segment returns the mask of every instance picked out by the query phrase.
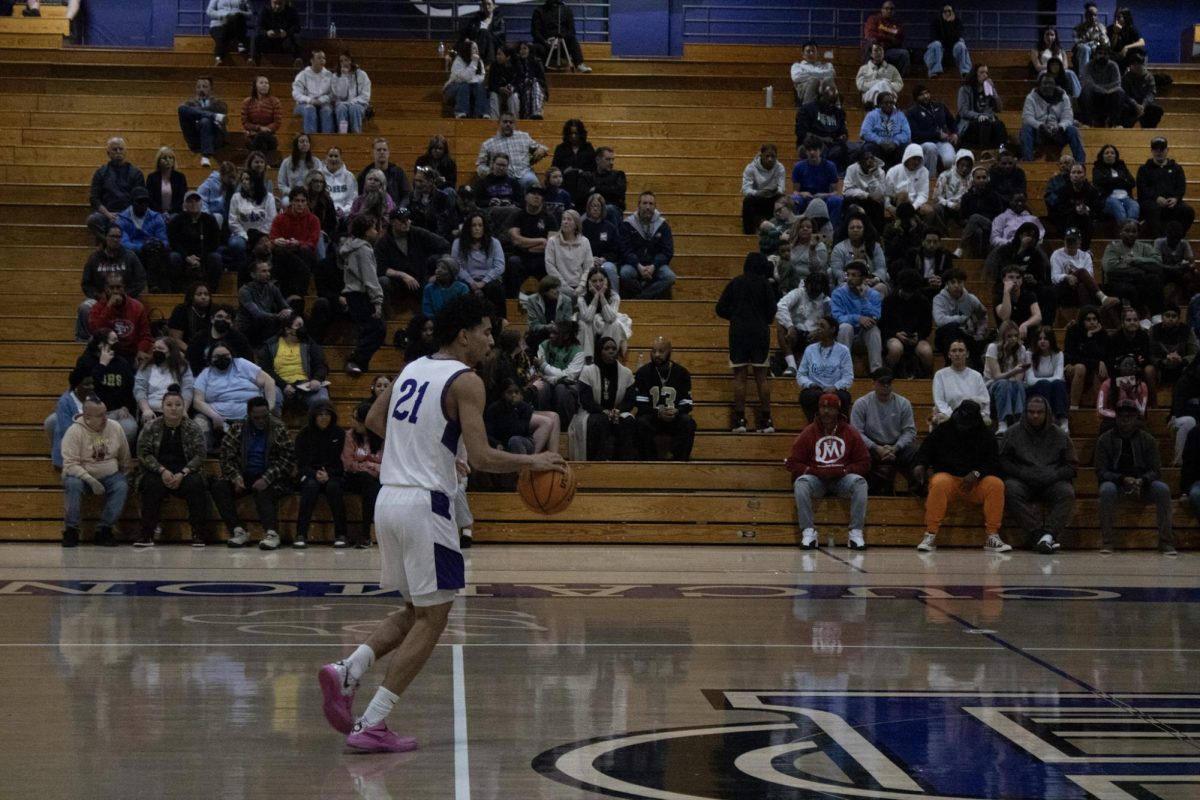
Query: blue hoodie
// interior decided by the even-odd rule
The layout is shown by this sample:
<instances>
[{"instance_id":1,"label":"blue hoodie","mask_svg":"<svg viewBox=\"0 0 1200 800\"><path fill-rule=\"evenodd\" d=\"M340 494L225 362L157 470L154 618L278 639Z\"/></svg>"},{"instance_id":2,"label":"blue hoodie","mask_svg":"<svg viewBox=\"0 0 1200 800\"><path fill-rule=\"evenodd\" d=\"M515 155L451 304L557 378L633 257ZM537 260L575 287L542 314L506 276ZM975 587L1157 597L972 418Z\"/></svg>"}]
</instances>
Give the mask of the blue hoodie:
<instances>
[{"instance_id":1,"label":"blue hoodie","mask_svg":"<svg viewBox=\"0 0 1200 800\"><path fill-rule=\"evenodd\" d=\"M893 143L900 145L906 145L912 141L912 135L908 119L903 112L896 110L890 115L885 114L880 108L876 108L867 114L863 121L860 132L860 136L863 141L874 144Z\"/></svg>"}]
</instances>

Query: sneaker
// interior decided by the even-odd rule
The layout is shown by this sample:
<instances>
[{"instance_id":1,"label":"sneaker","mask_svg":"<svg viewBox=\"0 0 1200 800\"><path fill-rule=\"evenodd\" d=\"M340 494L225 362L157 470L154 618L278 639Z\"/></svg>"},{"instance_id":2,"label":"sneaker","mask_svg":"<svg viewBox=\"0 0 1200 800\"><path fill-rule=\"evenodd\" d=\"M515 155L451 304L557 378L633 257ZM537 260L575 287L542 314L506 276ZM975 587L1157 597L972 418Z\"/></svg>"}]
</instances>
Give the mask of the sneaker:
<instances>
[{"instance_id":1,"label":"sneaker","mask_svg":"<svg viewBox=\"0 0 1200 800\"><path fill-rule=\"evenodd\" d=\"M790 366L786 366L782 373L782 377L794 377L796 373L796 368Z\"/></svg>"},{"instance_id":2,"label":"sneaker","mask_svg":"<svg viewBox=\"0 0 1200 800\"><path fill-rule=\"evenodd\" d=\"M735 412L733 413L732 420L731 432L736 433L747 433L746 421L745 417Z\"/></svg>"},{"instance_id":3,"label":"sneaker","mask_svg":"<svg viewBox=\"0 0 1200 800\"><path fill-rule=\"evenodd\" d=\"M243 527L236 527L227 542L227 546L231 548L241 548L250 544L250 538L248 533Z\"/></svg>"},{"instance_id":4,"label":"sneaker","mask_svg":"<svg viewBox=\"0 0 1200 800\"><path fill-rule=\"evenodd\" d=\"M302 550L307 548L307 538L303 535L297 535L292 544L292 549Z\"/></svg>"},{"instance_id":5,"label":"sneaker","mask_svg":"<svg viewBox=\"0 0 1200 800\"><path fill-rule=\"evenodd\" d=\"M22 16L27 17L40 17L40 10L36 8L30 8L26 7L22 12Z\"/></svg>"},{"instance_id":6,"label":"sneaker","mask_svg":"<svg viewBox=\"0 0 1200 800\"><path fill-rule=\"evenodd\" d=\"M850 529L848 539L848 548L852 550L864 550L867 548L864 537L863 531L859 529Z\"/></svg>"},{"instance_id":7,"label":"sneaker","mask_svg":"<svg viewBox=\"0 0 1200 800\"><path fill-rule=\"evenodd\" d=\"M214 66L220 67L224 64L222 57L218 56L216 58L215 56L215 61Z\"/></svg>"},{"instance_id":8,"label":"sneaker","mask_svg":"<svg viewBox=\"0 0 1200 800\"><path fill-rule=\"evenodd\" d=\"M1160 547L1160 553L1165 556L1173 557L1178 555L1177 549L1171 545L1164 545Z\"/></svg>"},{"instance_id":9,"label":"sneaker","mask_svg":"<svg viewBox=\"0 0 1200 800\"><path fill-rule=\"evenodd\" d=\"M800 545L802 549L818 549L818 534L815 528L805 528L802 533L802 540Z\"/></svg>"},{"instance_id":10,"label":"sneaker","mask_svg":"<svg viewBox=\"0 0 1200 800\"><path fill-rule=\"evenodd\" d=\"M367 537L357 540L354 545L354 548L362 550L369 549L371 545L370 537L368 535Z\"/></svg>"},{"instance_id":11,"label":"sneaker","mask_svg":"<svg viewBox=\"0 0 1200 800\"><path fill-rule=\"evenodd\" d=\"M472 547L473 543L473 534L472 529L468 527L460 530L460 537L459 541L460 545L460 549L468 549Z\"/></svg>"},{"instance_id":12,"label":"sneaker","mask_svg":"<svg viewBox=\"0 0 1200 800\"><path fill-rule=\"evenodd\" d=\"M64 548L73 548L78 546L80 538L80 532L78 528L74 527L66 527L63 532L61 546Z\"/></svg>"},{"instance_id":13,"label":"sneaker","mask_svg":"<svg viewBox=\"0 0 1200 800\"><path fill-rule=\"evenodd\" d=\"M1063 433L1070 434L1069 420L1065 417L1059 422L1059 426Z\"/></svg>"},{"instance_id":14,"label":"sneaker","mask_svg":"<svg viewBox=\"0 0 1200 800\"><path fill-rule=\"evenodd\" d=\"M360 721L353 728L346 740L346 746L353 750L366 753L377 753L388 752L397 753L408 752L418 748L415 738L398 735L388 729L385 720L371 727L364 727Z\"/></svg>"},{"instance_id":15,"label":"sneaker","mask_svg":"<svg viewBox=\"0 0 1200 800\"><path fill-rule=\"evenodd\" d=\"M223 128L227 118L225 114L218 113L214 115L214 119L217 125Z\"/></svg>"},{"instance_id":16,"label":"sneaker","mask_svg":"<svg viewBox=\"0 0 1200 800\"><path fill-rule=\"evenodd\" d=\"M963 250L960 246L953 251L953 256L956 258L962 258L964 254Z\"/></svg>"},{"instance_id":17,"label":"sneaker","mask_svg":"<svg viewBox=\"0 0 1200 800\"><path fill-rule=\"evenodd\" d=\"M204 535L198 532L193 532L191 538L191 546L194 548L205 548L206 546Z\"/></svg>"},{"instance_id":18,"label":"sneaker","mask_svg":"<svg viewBox=\"0 0 1200 800\"><path fill-rule=\"evenodd\" d=\"M1121 298L1114 296L1104 296L1101 302L1101 308L1102 310L1110 308L1121 303Z\"/></svg>"},{"instance_id":19,"label":"sneaker","mask_svg":"<svg viewBox=\"0 0 1200 800\"><path fill-rule=\"evenodd\" d=\"M1114 550L1114 546L1111 544L1104 543L1106 544L1102 544L1098 552L1102 555L1109 555L1113 554Z\"/></svg>"},{"instance_id":20,"label":"sneaker","mask_svg":"<svg viewBox=\"0 0 1200 800\"><path fill-rule=\"evenodd\" d=\"M456 119L461 119L466 118L467 114L460 112L456 112L455 115L454 115Z\"/></svg>"},{"instance_id":21,"label":"sneaker","mask_svg":"<svg viewBox=\"0 0 1200 800\"><path fill-rule=\"evenodd\" d=\"M118 545L112 527L98 526L95 531L94 536L94 544L98 546L109 547L117 547Z\"/></svg>"},{"instance_id":22,"label":"sneaker","mask_svg":"<svg viewBox=\"0 0 1200 800\"><path fill-rule=\"evenodd\" d=\"M1041 553L1046 554L1052 554L1059 550L1061 545L1057 542L1051 534L1046 533L1041 536L1036 545L1036 549Z\"/></svg>"},{"instance_id":23,"label":"sneaker","mask_svg":"<svg viewBox=\"0 0 1200 800\"><path fill-rule=\"evenodd\" d=\"M359 685L357 681L351 682L349 678L349 669L343 660L323 666L318 673L318 680L323 696L323 712L330 725L339 733L348 734L354 729L352 708L354 695Z\"/></svg>"},{"instance_id":24,"label":"sneaker","mask_svg":"<svg viewBox=\"0 0 1200 800\"><path fill-rule=\"evenodd\" d=\"M927 552L931 552L935 550L936 546L936 534L928 532L926 532L921 542L917 547L917 551Z\"/></svg>"},{"instance_id":25,"label":"sneaker","mask_svg":"<svg viewBox=\"0 0 1200 800\"><path fill-rule=\"evenodd\" d=\"M344 368L346 373L352 376L357 376L363 373L363 369L353 362L347 361Z\"/></svg>"},{"instance_id":26,"label":"sneaker","mask_svg":"<svg viewBox=\"0 0 1200 800\"><path fill-rule=\"evenodd\" d=\"M344 549L348 547L348 543L347 538L343 535L337 535L332 546L336 549Z\"/></svg>"},{"instance_id":27,"label":"sneaker","mask_svg":"<svg viewBox=\"0 0 1200 800\"><path fill-rule=\"evenodd\" d=\"M1001 553L1007 552L1013 550L1012 546L1004 542L1002 538L997 534L990 534L987 538L984 549L990 552Z\"/></svg>"},{"instance_id":28,"label":"sneaker","mask_svg":"<svg viewBox=\"0 0 1200 800\"><path fill-rule=\"evenodd\" d=\"M211 167L211 160L207 156L203 156L200 160L200 166L206 168Z\"/></svg>"},{"instance_id":29,"label":"sneaker","mask_svg":"<svg viewBox=\"0 0 1200 800\"><path fill-rule=\"evenodd\" d=\"M577 72L586 73L590 73L594 70L588 66L584 63L580 63L575 68Z\"/></svg>"},{"instance_id":30,"label":"sneaker","mask_svg":"<svg viewBox=\"0 0 1200 800\"><path fill-rule=\"evenodd\" d=\"M1004 434L1008 429L1008 423L1002 419L998 424L997 429L997 435Z\"/></svg>"},{"instance_id":31,"label":"sneaker","mask_svg":"<svg viewBox=\"0 0 1200 800\"><path fill-rule=\"evenodd\" d=\"M155 543L154 541L153 534L149 532L143 532L138 539L137 539L132 543L134 548L144 548L153 547Z\"/></svg>"},{"instance_id":32,"label":"sneaker","mask_svg":"<svg viewBox=\"0 0 1200 800\"><path fill-rule=\"evenodd\" d=\"M758 433L767 434L776 432L770 414L760 414L756 416Z\"/></svg>"},{"instance_id":33,"label":"sneaker","mask_svg":"<svg viewBox=\"0 0 1200 800\"><path fill-rule=\"evenodd\" d=\"M263 538L259 543L259 550L274 551L280 546L280 537L278 533L272 530L268 530L265 534Z\"/></svg>"}]
</instances>

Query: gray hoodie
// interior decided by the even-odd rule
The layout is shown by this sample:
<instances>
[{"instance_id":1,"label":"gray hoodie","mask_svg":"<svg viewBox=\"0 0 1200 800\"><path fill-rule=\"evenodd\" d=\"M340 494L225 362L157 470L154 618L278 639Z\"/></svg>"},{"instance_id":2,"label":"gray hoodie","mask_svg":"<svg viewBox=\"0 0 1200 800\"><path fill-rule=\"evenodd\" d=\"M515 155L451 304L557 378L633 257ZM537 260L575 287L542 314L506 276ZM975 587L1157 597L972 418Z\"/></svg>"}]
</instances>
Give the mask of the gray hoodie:
<instances>
[{"instance_id":1,"label":"gray hoodie","mask_svg":"<svg viewBox=\"0 0 1200 800\"><path fill-rule=\"evenodd\" d=\"M1043 125L1052 125L1065 130L1068 126L1075 125L1070 100L1062 89L1056 87L1050 101L1043 97L1038 89L1032 90L1026 97L1023 108L1022 117L1022 123L1037 128Z\"/></svg>"},{"instance_id":2,"label":"gray hoodie","mask_svg":"<svg viewBox=\"0 0 1200 800\"><path fill-rule=\"evenodd\" d=\"M1052 413L1047 404L1043 404L1046 408L1046 418L1041 427L1037 429L1029 423L1027 415L1023 415L1021 422L1007 430L1000 445L1000 459L1006 475L1030 485L1041 486L1074 479L1076 475L1077 458L1071 438L1055 424Z\"/></svg>"},{"instance_id":3,"label":"gray hoodie","mask_svg":"<svg viewBox=\"0 0 1200 800\"><path fill-rule=\"evenodd\" d=\"M344 287L342 294L347 294L355 292L366 293L372 305L380 305L383 301L383 293L378 278L373 246L369 242L349 235L342 242L338 249L338 261L343 271Z\"/></svg>"},{"instance_id":4,"label":"gray hoodie","mask_svg":"<svg viewBox=\"0 0 1200 800\"><path fill-rule=\"evenodd\" d=\"M752 195L763 189L770 188L775 190L777 194L784 194L786 190L786 173L781 163L777 160L772 169L768 171L763 168L760 155L755 157L744 169L742 179L742 192L744 196Z\"/></svg>"}]
</instances>

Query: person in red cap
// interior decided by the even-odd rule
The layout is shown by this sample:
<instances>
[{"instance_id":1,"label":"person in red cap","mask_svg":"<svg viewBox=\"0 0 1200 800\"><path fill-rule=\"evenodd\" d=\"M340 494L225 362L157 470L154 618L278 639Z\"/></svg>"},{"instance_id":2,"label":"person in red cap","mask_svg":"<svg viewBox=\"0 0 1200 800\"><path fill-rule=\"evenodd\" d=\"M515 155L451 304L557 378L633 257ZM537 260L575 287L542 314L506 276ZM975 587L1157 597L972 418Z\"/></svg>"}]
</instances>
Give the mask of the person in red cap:
<instances>
[{"instance_id":1,"label":"person in red cap","mask_svg":"<svg viewBox=\"0 0 1200 800\"><path fill-rule=\"evenodd\" d=\"M826 392L819 398L817 418L805 428L795 440L785 464L794 477L794 492L799 523L802 533L801 548L816 549L819 536L814 526L812 500L834 492L841 497L850 497L851 503L848 548L862 551L866 546L863 532L868 500L868 486L866 476L871 464L869 452L859 432L850 425L842 414L841 398L835 392Z\"/></svg>"}]
</instances>

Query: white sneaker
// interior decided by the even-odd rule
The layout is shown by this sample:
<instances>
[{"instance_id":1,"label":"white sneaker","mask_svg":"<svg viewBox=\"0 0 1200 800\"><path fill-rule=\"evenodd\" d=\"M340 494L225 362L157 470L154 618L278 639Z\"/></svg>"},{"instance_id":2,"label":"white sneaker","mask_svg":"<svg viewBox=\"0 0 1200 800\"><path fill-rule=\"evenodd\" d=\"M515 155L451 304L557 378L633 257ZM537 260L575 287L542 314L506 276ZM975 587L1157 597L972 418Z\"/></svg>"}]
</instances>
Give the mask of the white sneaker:
<instances>
[{"instance_id":1,"label":"white sneaker","mask_svg":"<svg viewBox=\"0 0 1200 800\"><path fill-rule=\"evenodd\" d=\"M259 544L259 549L270 551L276 550L280 544L280 537L278 533L272 530L268 530Z\"/></svg>"},{"instance_id":2,"label":"white sneaker","mask_svg":"<svg viewBox=\"0 0 1200 800\"><path fill-rule=\"evenodd\" d=\"M1063 433L1070 434L1069 421L1067 418L1064 418L1059 422L1059 426Z\"/></svg>"},{"instance_id":3,"label":"white sneaker","mask_svg":"<svg viewBox=\"0 0 1200 800\"><path fill-rule=\"evenodd\" d=\"M807 528L803 530L802 535L801 548L806 549L817 549L818 545L818 534L815 528Z\"/></svg>"},{"instance_id":4,"label":"white sneaker","mask_svg":"<svg viewBox=\"0 0 1200 800\"><path fill-rule=\"evenodd\" d=\"M917 551L927 552L931 552L935 550L936 546L936 534L928 532L926 532L921 542L917 547Z\"/></svg>"},{"instance_id":5,"label":"white sneaker","mask_svg":"<svg viewBox=\"0 0 1200 800\"><path fill-rule=\"evenodd\" d=\"M226 115L218 113L214 115L214 119L217 124L218 125L223 127L226 119Z\"/></svg>"},{"instance_id":6,"label":"white sneaker","mask_svg":"<svg viewBox=\"0 0 1200 800\"><path fill-rule=\"evenodd\" d=\"M1047 554L1052 554L1059 550L1061 545L1057 542L1051 534L1047 533L1041 537L1037 543L1036 548L1040 553Z\"/></svg>"},{"instance_id":7,"label":"white sneaker","mask_svg":"<svg viewBox=\"0 0 1200 800\"><path fill-rule=\"evenodd\" d=\"M586 73L590 73L594 70L588 66L584 63L581 63L576 66L576 72Z\"/></svg>"},{"instance_id":8,"label":"white sneaker","mask_svg":"<svg viewBox=\"0 0 1200 800\"><path fill-rule=\"evenodd\" d=\"M963 258L964 252L960 246L953 251L953 256L956 258Z\"/></svg>"},{"instance_id":9,"label":"white sneaker","mask_svg":"<svg viewBox=\"0 0 1200 800\"><path fill-rule=\"evenodd\" d=\"M787 366L783 371L782 376L787 377L794 377L796 373L796 368L791 366Z\"/></svg>"},{"instance_id":10,"label":"white sneaker","mask_svg":"<svg viewBox=\"0 0 1200 800\"><path fill-rule=\"evenodd\" d=\"M250 538L248 533L243 527L235 527L231 536L227 541L227 546L231 548L241 548L249 544Z\"/></svg>"},{"instance_id":11,"label":"white sneaker","mask_svg":"<svg viewBox=\"0 0 1200 800\"><path fill-rule=\"evenodd\" d=\"M1002 419L998 424L997 429L997 435L1004 434L1008 429L1008 423Z\"/></svg>"},{"instance_id":12,"label":"white sneaker","mask_svg":"<svg viewBox=\"0 0 1200 800\"><path fill-rule=\"evenodd\" d=\"M850 529L848 539L848 548L852 550L865 550L866 546L863 531L860 529Z\"/></svg>"},{"instance_id":13,"label":"white sneaker","mask_svg":"<svg viewBox=\"0 0 1200 800\"><path fill-rule=\"evenodd\" d=\"M203 156L200 161L200 165L203 167L211 167L211 161L207 156Z\"/></svg>"},{"instance_id":14,"label":"white sneaker","mask_svg":"<svg viewBox=\"0 0 1200 800\"><path fill-rule=\"evenodd\" d=\"M1007 552L1013 550L1012 546L1004 542L1002 538L997 534L991 534L988 537L984 546L984 549L990 552L1001 553Z\"/></svg>"}]
</instances>

